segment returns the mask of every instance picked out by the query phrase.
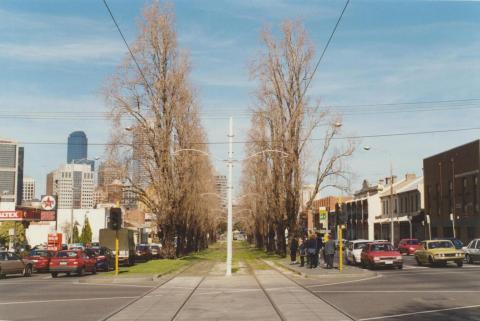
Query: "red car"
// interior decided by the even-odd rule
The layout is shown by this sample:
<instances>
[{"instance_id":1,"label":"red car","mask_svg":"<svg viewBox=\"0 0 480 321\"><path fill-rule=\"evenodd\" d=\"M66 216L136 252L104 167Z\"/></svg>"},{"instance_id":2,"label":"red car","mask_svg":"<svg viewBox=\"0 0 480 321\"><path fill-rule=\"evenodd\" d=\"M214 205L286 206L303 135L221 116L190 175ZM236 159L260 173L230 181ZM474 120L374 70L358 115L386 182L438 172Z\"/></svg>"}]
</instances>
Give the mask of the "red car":
<instances>
[{"instance_id":1,"label":"red car","mask_svg":"<svg viewBox=\"0 0 480 321\"><path fill-rule=\"evenodd\" d=\"M420 241L417 239L403 239L401 240L400 241L398 247L400 253L405 253L408 255L413 255L415 252L420 246Z\"/></svg>"},{"instance_id":2,"label":"red car","mask_svg":"<svg viewBox=\"0 0 480 321\"><path fill-rule=\"evenodd\" d=\"M376 267L396 267L399 269L403 269L403 260L401 255L399 251L395 250L391 244L387 242L373 242L368 244L364 248L361 254L361 263L363 267L367 267L373 269Z\"/></svg>"},{"instance_id":3,"label":"red car","mask_svg":"<svg viewBox=\"0 0 480 321\"><path fill-rule=\"evenodd\" d=\"M33 266L36 271L41 272L45 272L49 270L49 268L50 262L52 257L56 255L56 252L51 250L42 250L38 249L40 250L32 250L27 257L28 260L32 261L34 265Z\"/></svg>"},{"instance_id":4,"label":"red car","mask_svg":"<svg viewBox=\"0 0 480 321\"><path fill-rule=\"evenodd\" d=\"M59 251L55 256L51 258L49 269L53 278L57 277L59 273L65 273L68 275L75 273L81 276L86 272L90 272L95 275L97 271L96 266L96 258L88 256L84 251L78 250L65 250L63 251Z\"/></svg>"}]
</instances>

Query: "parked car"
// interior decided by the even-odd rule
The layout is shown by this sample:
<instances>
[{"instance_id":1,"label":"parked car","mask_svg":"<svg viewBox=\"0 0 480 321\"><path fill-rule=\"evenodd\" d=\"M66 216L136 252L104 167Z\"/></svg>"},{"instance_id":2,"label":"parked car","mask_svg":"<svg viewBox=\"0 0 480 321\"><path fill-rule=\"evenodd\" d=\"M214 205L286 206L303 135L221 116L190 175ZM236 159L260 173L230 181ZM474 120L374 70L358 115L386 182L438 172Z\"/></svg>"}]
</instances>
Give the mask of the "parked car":
<instances>
[{"instance_id":1,"label":"parked car","mask_svg":"<svg viewBox=\"0 0 480 321\"><path fill-rule=\"evenodd\" d=\"M361 240L352 240L347 242L345 249L345 256L347 264L353 264L355 265L360 263L361 261L361 254L363 249L369 242L368 240L364 240L360 239Z\"/></svg>"},{"instance_id":2,"label":"parked car","mask_svg":"<svg viewBox=\"0 0 480 321\"><path fill-rule=\"evenodd\" d=\"M73 244L68 244L68 250L82 250L82 252L85 248L84 244L82 243L71 243Z\"/></svg>"},{"instance_id":3,"label":"parked car","mask_svg":"<svg viewBox=\"0 0 480 321\"><path fill-rule=\"evenodd\" d=\"M448 240L427 240L421 242L421 246L415 253L415 258L418 265L426 264L435 265L441 265L445 266L449 262L455 262L459 268L463 266L463 261L465 256L463 251L456 249L452 241Z\"/></svg>"},{"instance_id":4,"label":"parked car","mask_svg":"<svg viewBox=\"0 0 480 321\"><path fill-rule=\"evenodd\" d=\"M33 270L33 262L27 259L23 259L17 254L5 251L0 251L0 278L5 278L9 274L22 274L26 277L31 277Z\"/></svg>"},{"instance_id":5,"label":"parked car","mask_svg":"<svg viewBox=\"0 0 480 321\"><path fill-rule=\"evenodd\" d=\"M33 262L33 266L35 271L40 272L45 272L49 271L49 266L51 258L51 257L55 256L56 252L51 250L41 249L37 249L30 251L30 252L26 258L32 262Z\"/></svg>"},{"instance_id":6,"label":"parked car","mask_svg":"<svg viewBox=\"0 0 480 321\"><path fill-rule=\"evenodd\" d=\"M466 246L462 248L465 254L465 260L469 263L473 264L476 261L480 261L480 239L474 239Z\"/></svg>"},{"instance_id":7,"label":"parked car","mask_svg":"<svg viewBox=\"0 0 480 321\"><path fill-rule=\"evenodd\" d=\"M88 256L85 251L77 250L65 250L57 252L56 256L52 257L50 263L49 269L53 278L57 277L59 273L65 273L68 275L75 273L81 276L86 272L90 272L95 275L97 271L96 264L96 258L92 256Z\"/></svg>"},{"instance_id":8,"label":"parked car","mask_svg":"<svg viewBox=\"0 0 480 321\"><path fill-rule=\"evenodd\" d=\"M150 244L150 249L152 257L157 258L161 258L162 256L161 250L162 246L161 244Z\"/></svg>"},{"instance_id":9,"label":"parked car","mask_svg":"<svg viewBox=\"0 0 480 321\"><path fill-rule=\"evenodd\" d=\"M115 254L109 249L105 247L94 247L90 248L84 249L88 256L94 256L96 259L96 264L97 270L108 271L110 271L110 269L115 268Z\"/></svg>"},{"instance_id":10,"label":"parked car","mask_svg":"<svg viewBox=\"0 0 480 321\"><path fill-rule=\"evenodd\" d=\"M361 255L361 263L363 267L367 267L371 269L378 267L396 267L399 269L403 269L403 259L399 251L395 250L393 246L388 242L369 242L363 249Z\"/></svg>"},{"instance_id":11,"label":"parked car","mask_svg":"<svg viewBox=\"0 0 480 321\"><path fill-rule=\"evenodd\" d=\"M413 255L415 252L420 246L420 241L417 239L403 239L399 241L398 248L399 252L403 254L404 253L408 255Z\"/></svg>"},{"instance_id":12,"label":"parked car","mask_svg":"<svg viewBox=\"0 0 480 321\"><path fill-rule=\"evenodd\" d=\"M136 261L148 261L152 259L152 253L148 244L140 244L136 246L135 251L136 255L135 257Z\"/></svg>"}]
</instances>

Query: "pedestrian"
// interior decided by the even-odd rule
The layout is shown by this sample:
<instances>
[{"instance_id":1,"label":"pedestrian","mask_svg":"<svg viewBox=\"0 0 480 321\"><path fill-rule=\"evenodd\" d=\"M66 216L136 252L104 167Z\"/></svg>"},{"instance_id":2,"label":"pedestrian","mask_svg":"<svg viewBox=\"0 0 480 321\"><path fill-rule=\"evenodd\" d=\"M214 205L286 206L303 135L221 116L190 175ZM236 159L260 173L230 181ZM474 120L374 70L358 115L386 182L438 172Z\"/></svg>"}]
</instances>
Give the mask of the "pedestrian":
<instances>
[{"instance_id":1,"label":"pedestrian","mask_svg":"<svg viewBox=\"0 0 480 321\"><path fill-rule=\"evenodd\" d=\"M291 265L297 264L296 258L298 249L298 241L296 236L293 236L290 246Z\"/></svg>"},{"instance_id":2,"label":"pedestrian","mask_svg":"<svg viewBox=\"0 0 480 321\"><path fill-rule=\"evenodd\" d=\"M315 265L314 263L315 268L318 267L320 261L319 257L320 253L323 248L323 244L321 236L319 232L317 232L316 235L316 246L315 261Z\"/></svg>"},{"instance_id":3,"label":"pedestrian","mask_svg":"<svg viewBox=\"0 0 480 321\"><path fill-rule=\"evenodd\" d=\"M306 250L305 241L305 237L303 237L299 240L299 244L300 262L300 267L304 267L305 263Z\"/></svg>"},{"instance_id":4,"label":"pedestrian","mask_svg":"<svg viewBox=\"0 0 480 321\"><path fill-rule=\"evenodd\" d=\"M329 269L333 268L333 261L336 248L335 242L330 236L326 244L325 245L325 249L324 247L326 261L327 265L327 269Z\"/></svg>"},{"instance_id":5,"label":"pedestrian","mask_svg":"<svg viewBox=\"0 0 480 321\"><path fill-rule=\"evenodd\" d=\"M308 267L310 268L314 268L315 263L316 245L316 241L315 234L311 233L306 245L307 249L308 261Z\"/></svg>"}]
</instances>

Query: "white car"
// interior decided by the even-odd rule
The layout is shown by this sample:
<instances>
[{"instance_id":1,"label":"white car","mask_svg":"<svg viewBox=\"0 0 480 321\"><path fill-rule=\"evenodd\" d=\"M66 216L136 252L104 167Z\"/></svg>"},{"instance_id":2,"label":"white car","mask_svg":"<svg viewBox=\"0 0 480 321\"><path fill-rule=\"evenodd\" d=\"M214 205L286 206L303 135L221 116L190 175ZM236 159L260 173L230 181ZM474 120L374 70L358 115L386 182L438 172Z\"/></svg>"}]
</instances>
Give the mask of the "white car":
<instances>
[{"instance_id":1,"label":"white car","mask_svg":"<svg viewBox=\"0 0 480 321\"><path fill-rule=\"evenodd\" d=\"M473 264L476 261L480 261L480 239L473 239L468 245L463 247L462 249L465 253L465 260L469 263Z\"/></svg>"},{"instance_id":2,"label":"white car","mask_svg":"<svg viewBox=\"0 0 480 321\"><path fill-rule=\"evenodd\" d=\"M361 254L364 247L371 241L362 239L358 240L356 240L348 241L348 245L346 246L345 255L347 264L354 264L352 265L360 264L361 260Z\"/></svg>"}]
</instances>

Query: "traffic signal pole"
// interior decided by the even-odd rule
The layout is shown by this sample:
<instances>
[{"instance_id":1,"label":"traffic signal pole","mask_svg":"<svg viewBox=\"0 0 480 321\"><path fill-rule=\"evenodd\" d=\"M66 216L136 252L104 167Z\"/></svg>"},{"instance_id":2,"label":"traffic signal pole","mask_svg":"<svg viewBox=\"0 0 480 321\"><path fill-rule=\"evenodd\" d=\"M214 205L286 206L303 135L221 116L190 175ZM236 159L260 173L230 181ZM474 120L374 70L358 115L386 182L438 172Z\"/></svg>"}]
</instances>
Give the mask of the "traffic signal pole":
<instances>
[{"instance_id":1,"label":"traffic signal pole","mask_svg":"<svg viewBox=\"0 0 480 321\"><path fill-rule=\"evenodd\" d=\"M118 230L116 230L115 248L115 275L118 276L119 272L119 245Z\"/></svg>"}]
</instances>

